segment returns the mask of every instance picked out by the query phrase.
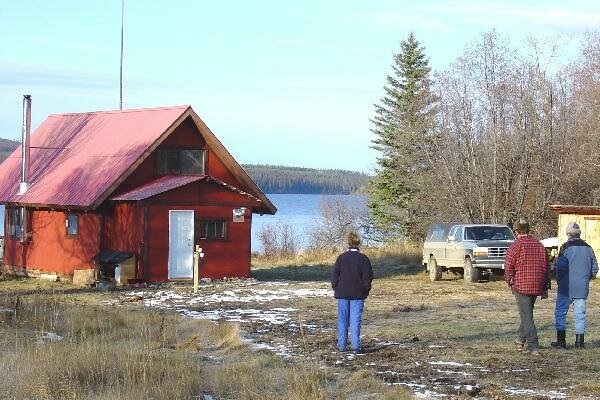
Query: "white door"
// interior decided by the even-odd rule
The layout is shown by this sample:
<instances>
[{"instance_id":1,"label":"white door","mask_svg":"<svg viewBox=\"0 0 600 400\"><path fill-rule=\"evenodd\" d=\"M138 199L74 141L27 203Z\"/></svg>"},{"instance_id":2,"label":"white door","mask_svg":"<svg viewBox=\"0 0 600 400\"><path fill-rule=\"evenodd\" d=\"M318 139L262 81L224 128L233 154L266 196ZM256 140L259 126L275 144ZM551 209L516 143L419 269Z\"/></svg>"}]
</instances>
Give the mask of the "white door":
<instances>
[{"instance_id":1,"label":"white door","mask_svg":"<svg viewBox=\"0 0 600 400\"><path fill-rule=\"evenodd\" d=\"M193 260L194 238L194 211L189 211L169 210L169 244L168 279L182 279L193 278Z\"/></svg>"}]
</instances>

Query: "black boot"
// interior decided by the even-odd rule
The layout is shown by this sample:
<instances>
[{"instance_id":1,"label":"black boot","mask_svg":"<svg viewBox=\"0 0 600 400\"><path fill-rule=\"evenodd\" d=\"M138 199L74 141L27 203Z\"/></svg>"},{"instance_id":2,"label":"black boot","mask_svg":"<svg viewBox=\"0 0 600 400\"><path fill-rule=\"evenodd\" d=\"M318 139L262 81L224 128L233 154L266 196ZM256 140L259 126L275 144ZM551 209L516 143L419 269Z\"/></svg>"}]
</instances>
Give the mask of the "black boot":
<instances>
[{"instance_id":1,"label":"black boot","mask_svg":"<svg viewBox=\"0 0 600 400\"><path fill-rule=\"evenodd\" d=\"M564 331L560 331L556 330L557 337L557 341L551 343L551 346L555 348L561 348L566 349L566 332Z\"/></svg>"},{"instance_id":2,"label":"black boot","mask_svg":"<svg viewBox=\"0 0 600 400\"><path fill-rule=\"evenodd\" d=\"M575 348L584 348L584 334L576 334Z\"/></svg>"}]
</instances>

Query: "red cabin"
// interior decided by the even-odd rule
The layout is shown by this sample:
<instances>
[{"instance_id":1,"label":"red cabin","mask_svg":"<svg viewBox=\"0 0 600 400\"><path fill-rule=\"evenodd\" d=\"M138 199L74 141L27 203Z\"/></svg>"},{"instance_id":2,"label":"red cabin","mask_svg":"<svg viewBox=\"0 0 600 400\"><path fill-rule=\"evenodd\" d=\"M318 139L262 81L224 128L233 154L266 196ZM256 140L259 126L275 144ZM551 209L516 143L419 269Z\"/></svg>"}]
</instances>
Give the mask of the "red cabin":
<instances>
[{"instance_id":1,"label":"red cabin","mask_svg":"<svg viewBox=\"0 0 600 400\"><path fill-rule=\"evenodd\" d=\"M50 115L30 137L29 180L25 193L19 195L22 167L20 147L0 167L0 204L5 204L4 268L29 273L48 273L72 277L76 271L97 269L98 254L129 253L135 256L135 278L149 282L157 282L193 278L193 253L195 245L200 245L205 255L199 276L214 278L250 276L251 214L275 214L276 208L234 159L190 106L162 108Z\"/></svg>"}]
</instances>

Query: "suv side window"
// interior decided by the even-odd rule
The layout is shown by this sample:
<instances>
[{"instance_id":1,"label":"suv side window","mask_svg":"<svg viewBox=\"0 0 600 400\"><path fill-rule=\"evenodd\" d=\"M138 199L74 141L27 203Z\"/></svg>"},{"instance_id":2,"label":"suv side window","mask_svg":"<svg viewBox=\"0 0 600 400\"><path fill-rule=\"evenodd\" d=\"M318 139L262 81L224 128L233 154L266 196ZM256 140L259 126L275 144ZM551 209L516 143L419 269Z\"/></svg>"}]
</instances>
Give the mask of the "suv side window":
<instances>
[{"instance_id":1,"label":"suv side window","mask_svg":"<svg viewBox=\"0 0 600 400\"><path fill-rule=\"evenodd\" d=\"M463 227L461 226L453 226L450 231L449 234L449 236L453 236L455 241L462 241L463 237Z\"/></svg>"},{"instance_id":2,"label":"suv side window","mask_svg":"<svg viewBox=\"0 0 600 400\"><path fill-rule=\"evenodd\" d=\"M456 232L458 228L457 226L453 226L450 230L448 234L448 236L452 236L456 237Z\"/></svg>"},{"instance_id":3,"label":"suv side window","mask_svg":"<svg viewBox=\"0 0 600 400\"><path fill-rule=\"evenodd\" d=\"M434 225L436 226L432 226L428 239L430 241L444 241L445 239L444 235L445 231L444 226L442 225Z\"/></svg>"}]
</instances>

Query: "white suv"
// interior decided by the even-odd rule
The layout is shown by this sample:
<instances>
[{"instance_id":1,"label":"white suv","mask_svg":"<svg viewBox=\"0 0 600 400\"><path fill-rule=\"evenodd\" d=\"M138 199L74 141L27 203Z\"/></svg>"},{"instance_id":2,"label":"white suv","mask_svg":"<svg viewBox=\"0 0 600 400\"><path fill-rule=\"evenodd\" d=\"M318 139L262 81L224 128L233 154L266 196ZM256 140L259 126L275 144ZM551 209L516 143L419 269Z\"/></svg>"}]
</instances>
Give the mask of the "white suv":
<instances>
[{"instance_id":1,"label":"white suv","mask_svg":"<svg viewBox=\"0 0 600 400\"><path fill-rule=\"evenodd\" d=\"M426 268L432 281L441 280L442 272L449 271L458 275L463 275L466 282L477 282L484 271L499 275L503 273L506 251L515 239L514 233L509 226L500 224L433 224L430 228L423 249L423 264Z\"/></svg>"}]
</instances>

